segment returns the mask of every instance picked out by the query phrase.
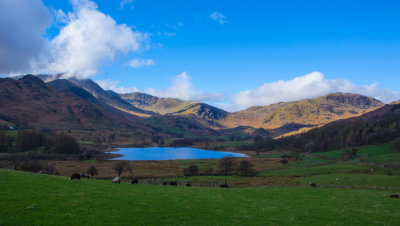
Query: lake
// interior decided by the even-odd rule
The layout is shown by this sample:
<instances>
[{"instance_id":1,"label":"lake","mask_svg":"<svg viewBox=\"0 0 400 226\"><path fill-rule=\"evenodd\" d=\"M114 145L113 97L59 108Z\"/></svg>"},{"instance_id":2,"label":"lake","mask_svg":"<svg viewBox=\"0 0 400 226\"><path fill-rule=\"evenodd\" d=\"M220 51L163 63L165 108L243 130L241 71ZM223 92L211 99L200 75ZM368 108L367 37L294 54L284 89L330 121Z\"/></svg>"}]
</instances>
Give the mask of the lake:
<instances>
[{"instance_id":1,"label":"lake","mask_svg":"<svg viewBox=\"0 0 400 226\"><path fill-rule=\"evenodd\" d=\"M249 157L243 154L227 152L213 151L201 149L192 148L188 147L150 147L148 148L118 148L118 151L112 152L110 153L124 155L121 157L114 158L110 160L167 160L190 159L218 159L230 156L231 157Z\"/></svg>"}]
</instances>

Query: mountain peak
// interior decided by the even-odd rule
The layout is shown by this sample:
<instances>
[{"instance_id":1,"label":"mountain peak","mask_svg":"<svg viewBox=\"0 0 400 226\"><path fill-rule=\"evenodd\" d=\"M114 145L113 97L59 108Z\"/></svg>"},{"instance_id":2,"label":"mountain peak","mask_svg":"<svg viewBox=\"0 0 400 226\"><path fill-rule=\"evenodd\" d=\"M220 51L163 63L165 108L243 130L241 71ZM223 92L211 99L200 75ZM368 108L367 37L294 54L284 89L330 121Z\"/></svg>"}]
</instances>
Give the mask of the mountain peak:
<instances>
[{"instance_id":1,"label":"mountain peak","mask_svg":"<svg viewBox=\"0 0 400 226\"><path fill-rule=\"evenodd\" d=\"M335 93L326 95L326 99L329 101L332 101L336 103L344 103L349 104L355 107L357 107L363 109L368 109L372 107L373 108L381 106L383 104L382 102L370 97L358 94L347 93L343 93L339 92L340 93Z\"/></svg>"}]
</instances>

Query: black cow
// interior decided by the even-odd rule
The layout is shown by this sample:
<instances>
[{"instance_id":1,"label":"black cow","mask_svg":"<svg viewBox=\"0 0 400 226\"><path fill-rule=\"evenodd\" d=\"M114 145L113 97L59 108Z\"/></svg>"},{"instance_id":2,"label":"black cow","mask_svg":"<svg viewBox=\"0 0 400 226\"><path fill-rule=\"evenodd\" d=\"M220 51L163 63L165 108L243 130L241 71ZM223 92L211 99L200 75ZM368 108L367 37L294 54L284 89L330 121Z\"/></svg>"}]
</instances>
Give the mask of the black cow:
<instances>
[{"instance_id":1,"label":"black cow","mask_svg":"<svg viewBox=\"0 0 400 226\"><path fill-rule=\"evenodd\" d=\"M399 193L395 193L397 194L391 194L390 197L393 198L399 198Z\"/></svg>"},{"instance_id":2,"label":"black cow","mask_svg":"<svg viewBox=\"0 0 400 226\"><path fill-rule=\"evenodd\" d=\"M186 186L189 187L192 185L189 183L187 183Z\"/></svg>"},{"instance_id":3,"label":"black cow","mask_svg":"<svg viewBox=\"0 0 400 226\"><path fill-rule=\"evenodd\" d=\"M175 181L170 181L170 185L175 186L177 186L177 182Z\"/></svg>"},{"instance_id":4,"label":"black cow","mask_svg":"<svg viewBox=\"0 0 400 226\"><path fill-rule=\"evenodd\" d=\"M317 186L314 182L310 182L310 186L313 187L317 187Z\"/></svg>"},{"instance_id":5,"label":"black cow","mask_svg":"<svg viewBox=\"0 0 400 226\"><path fill-rule=\"evenodd\" d=\"M138 184L139 180L138 182L138 179L133 179L131 182L131 184Z\"/></svg>"},{"instance_id":6,"label":"black cow","mask_svg":"<svg viewBox=\"0 0 400 226\"><path fill-rule=\"evenodd\" d=\"M80 174L72 174L69 178L69 180L78 179L79 181L81 177Z\"/></svg>"},{"instance_id":7,"label":"black cow","mask_svg":"<svg viewBox=\"0 0 400 226\"><path fill-rule=\"evenodd\" d=\"M221 184L220 187L223 188L229 188L228 184Z\"/></svg>"},{"instance_id":8,"label":"black cow","mask_svg":"<svg viewBox=\"0 0 400 226\"><path fill-rule=\"evenodd\" d=\"M168 185L168 183L169 182L165 181L161 184L164 185Z\"/></svg>"}]
</instances>

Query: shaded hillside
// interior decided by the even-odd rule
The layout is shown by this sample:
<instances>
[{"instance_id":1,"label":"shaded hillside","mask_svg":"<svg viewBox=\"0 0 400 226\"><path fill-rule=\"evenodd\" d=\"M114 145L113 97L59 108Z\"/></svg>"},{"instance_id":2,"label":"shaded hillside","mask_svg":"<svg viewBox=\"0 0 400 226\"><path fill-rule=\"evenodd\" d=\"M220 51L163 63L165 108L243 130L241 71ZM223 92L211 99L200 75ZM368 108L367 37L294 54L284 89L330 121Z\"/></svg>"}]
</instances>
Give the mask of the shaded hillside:
<instances>
[{"instance_id":1,"label":"shaded hillside","mask_svg":"<svg viewBox=\"0 0 400 226\"><path fill-rule=\"evenodd\" d=\"M116 118L113 114L105 110L99 105L94 102L94 97L87 92L75 86L69 86L62 82L58 82L61 88L64 84L64 89L69 89L70 92L62 92L47 84L35 76L27 75L18 80L6 78L0 80L0 117L7 121L10 121L23 127L55 129L81 129L120 128L125 129L135 127L137 124L123 117Z\"/></svg>"},{"instance_id":2,"label":"shaded hillside","mask_svg":"<svg viewBox=\"0 0 400 226\"><path fill-rule=\"evenodd\" d=\"M400 137L400 104L390 104L369 112L361 116L332 122L321 127L313 129L305 133L290 137L288 137L277 140L279 147L291 149L301 149L314 152L326 151L340 149L357 146L386 143Z\"/></svg>"},{"instance_id":3,"label":"shaded hillside","mask_svg":"<svg viewBox=\"0 0 400 226\"><path fill-rule=\"evenodd\" d=\"M136 93L124 94L120 94L120 96L131 104L138 108L149 111L153 111L164 115L168 115L183 116L188 118L199 122L206 126L213 128L223 128L218 121L225 118L230 114L223 110L204 103L189 101L184 101L174 98L159 98L148 94L142 93Z\"/></svg>"},{"instance_id":4,"label":"shaded hillside","mask_svg":"<svg viewBox=\"0 0 400 226\"><path fill-rule=\"evenodd\" d=\"M337 93L335 94L331 94L321 97L292 102L286 102L265 106L260 106L252 107L248 109L231 114L220 122L223 125L227 127L246 126L252 126L258 128L272 129L276 130L281 128L282 131L289 132L294 130L288 129L288 125L295 125L291 127L296 130L305 127L310 127L325 124L337 120L357 116L371 110L383 105L380 101L372 98L355 94Z\"/></svg>"},{"instance_id":5,"label":"shaded hillside","mask_svg":"<svg viewBox=\"0 0 400 226\"><path fill-rule=\"evenodd\" d=\"M93 141L97 143L105 143L111 136L114 141L123 143L149 145L153 137L172 138L190 136L217 135L217 132L201 124L196 121L192 121L185 117L175 116L166 116L158 119L157 116L141 117L135 115L111 106L102 99L95 96L91 93L68 80L60 79L45 83L40 79L32 75L27 75L18 80L8 78L0 79L0 125L8 126L12 126L16 125L21 128L45 129L51 131L72 132L72 135L81 140L89 141ZM106 92L110 95L113 95L119 98L117 94L110 92Z\"/></svg>"},{"instance_id":6,"label":"shaded hillside","mask_svg":"<svg viewBox=\"0 0 400 226\"><path fill-rule=\"evenodd\" d=\"M111 91L106 91L101 88L98 84L93 81L89 79L78 79L73 77L68 79L71 82L84 89L95 97L100 101L112 107L130 114L142 117L148 117L152 115L156 115L156 113L149 111L143 110L136 107L123 100L120 96L115 93Z\"/></svg>"}]
</instances>

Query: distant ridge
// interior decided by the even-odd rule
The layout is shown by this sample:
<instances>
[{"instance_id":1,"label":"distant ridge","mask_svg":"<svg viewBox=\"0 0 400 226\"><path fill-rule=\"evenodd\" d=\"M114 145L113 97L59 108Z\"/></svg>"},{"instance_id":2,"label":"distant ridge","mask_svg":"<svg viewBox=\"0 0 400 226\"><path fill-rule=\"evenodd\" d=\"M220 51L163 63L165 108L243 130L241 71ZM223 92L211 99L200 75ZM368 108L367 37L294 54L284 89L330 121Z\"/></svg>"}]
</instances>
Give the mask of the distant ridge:
<instances>
[{"instance_id":1,"label":"distant ridge","mask_svg":"<svg viewBox=\"0 0 400 226\"><path fill-rule=\"evenodd\" d=\"M309 127L321 125L337 120L357 116L379 107L383 105L383 103L373 98L357 94L341 93L333 93L321 97L291 102L285 102L264 106L259 106L248 108L248 109L231 114L220 123L226 127L251 126L258 128L271 129L277 129L289 124L294 124L298 125L298 128L305 127Z\"/></svg>"},{"instance_id":2,"label":"distant ridge","mask_svg":"<svg viewBox=\"0 0 400 226\"><path fill-rule=\"evenodd\" d=\"M227 117L229 113L223 110L207 104L199 102L191 101L184 101L174 98L161 98L153 96L148 94L136 92L137 93L123 94L119 94L122 98L131 104L136 107L144 110L151 111L164 115L171 115L187 117L193 120L196 120L205 125L216 129L224 127L220 125L219 120Z\"/></svg>"},{"instance_id":3,"label":"distant ridge","mask_svg":"<svg viewBox=\"0 0 400 226\"><path fill-rule=\"evenodd\" d=\"M188 130L199 135L200 133L214 134L221 129L246 128L245 131L253 131L258 128L263 128L275 137L284 134L293 134L304 132L316 126L321 126L334 121L362 115L383 105L383 103L373 98L357 94L341 93L330 94L320 97L291 102L283 102L266 106L254 106L242 111L231 113L204 103L193 101L184 101L173 98L161 98L143 93L118 94L109 90L104 90L96 83L89 79L80 79L74 78L62 79L61 75L40 75L38 76L29 75L18 77L21 79L2 79L1 103L9 108L0 111L0 116L7 119L18 118L17 122L27 123L32 120L37 120L32 118L35 114L39 115L44 114L45 118L52 115L45 124L55 124L50 127L91 127L96 128L106 123L108 128L125 127L140 127L144 134L155 134L160 132L180 136L184 131ZM63 115L66 110L56 110L57 114L53 114L51 109L63 107L68 109L67 105L78 106L88 106L81 110L73 110L73 117L67 112L69 116ZM39 93L41 96L22 96L15 90L8 90L11 86L23 87L22 93ZM106 118L101 119L97 116L85 116L82 112L91 115L89 109L94 109ZM22 111L18 112L11 103L22 104ZM59 117L72 119L54 120ZM47 102L54 103L54 107L48 104ZM0 118L5 123L10 121ZM28 114L28 117L23 117L22 114ZM40 106L38 111L34 106ZM46 84L41 79L48 81Z\"/></svg>"}]
</instances>

